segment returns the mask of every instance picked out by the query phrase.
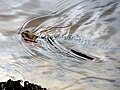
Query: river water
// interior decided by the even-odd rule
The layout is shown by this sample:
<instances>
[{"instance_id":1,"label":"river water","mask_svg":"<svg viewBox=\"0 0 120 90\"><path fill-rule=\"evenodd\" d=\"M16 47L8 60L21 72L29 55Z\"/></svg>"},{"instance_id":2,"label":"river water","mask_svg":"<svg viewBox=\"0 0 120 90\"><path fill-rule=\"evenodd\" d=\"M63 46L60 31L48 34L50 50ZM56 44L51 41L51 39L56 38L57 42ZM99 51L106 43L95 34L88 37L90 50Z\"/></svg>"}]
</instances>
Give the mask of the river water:
<instances>
[{"instance_id":1,"label":"river water","mask_svg":"<svg viewBox=\"0 0 120 90\"><path fill-rule=\"evenodd\" d=\"M11 78L11 79L16 80L20 79L24 81L26 80L30 82L35 83L47 88L49 90L120 90L120 36L119 38L120 32L120 0L7 0L0 0L0 76L1 82L6 81ZM34 34L38 35L37 43L25 42L21 37L20 33L27 30L34 32ZM97 58L94 60L84 59L74 52L81 52L92 57ZM71 24L71 27L61 28L54 28L48 32L40 33L49 27L54 27L56 26L61 27L65 26ZM44 39L41 37L46 37Z\"/></svg>"}]
</instances>

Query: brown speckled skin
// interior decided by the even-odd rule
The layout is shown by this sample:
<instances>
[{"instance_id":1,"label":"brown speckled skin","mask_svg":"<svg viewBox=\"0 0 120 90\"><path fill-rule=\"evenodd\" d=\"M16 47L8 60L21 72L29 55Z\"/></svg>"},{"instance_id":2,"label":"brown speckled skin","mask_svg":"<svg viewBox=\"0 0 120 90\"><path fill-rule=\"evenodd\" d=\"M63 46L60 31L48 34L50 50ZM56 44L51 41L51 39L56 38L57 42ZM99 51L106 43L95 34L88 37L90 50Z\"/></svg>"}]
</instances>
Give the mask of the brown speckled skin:
<instances>
[{"instance_id":1,"label":"brown speckled skin","mask_svg":"<svg viewBox=\"0 0 120 90\"><path fill-rule=\"evenodd\" d=\"M32 33L28 31L25 31L21 33L22 38L26 41L33 42L37 43L36 42L35 40L39 37L37 36Z\"/></svg>"}]
</instances>

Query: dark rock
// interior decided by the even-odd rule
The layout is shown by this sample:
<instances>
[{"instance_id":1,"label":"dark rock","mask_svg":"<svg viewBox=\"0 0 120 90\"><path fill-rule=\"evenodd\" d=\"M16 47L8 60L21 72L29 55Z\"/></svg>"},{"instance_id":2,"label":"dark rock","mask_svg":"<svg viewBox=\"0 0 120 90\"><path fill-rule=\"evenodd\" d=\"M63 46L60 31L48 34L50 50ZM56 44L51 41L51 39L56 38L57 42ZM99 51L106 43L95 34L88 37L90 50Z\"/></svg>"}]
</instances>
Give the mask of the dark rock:
<instances>
[{"instance_id":1,"label":"dark rock","mask_svg":"<svg viewBox=\"0 0 120 90\"><path fill-rule=\"evenodd\" d=\"M46 88L42 88L41 86L36 84L30 83L27 81L24 82L24 86L23 86L19 83L23 81L20 80L14 81L10 79L6 82L0 82L0 90L48 90Z\"/></svg>"}]
</instances>

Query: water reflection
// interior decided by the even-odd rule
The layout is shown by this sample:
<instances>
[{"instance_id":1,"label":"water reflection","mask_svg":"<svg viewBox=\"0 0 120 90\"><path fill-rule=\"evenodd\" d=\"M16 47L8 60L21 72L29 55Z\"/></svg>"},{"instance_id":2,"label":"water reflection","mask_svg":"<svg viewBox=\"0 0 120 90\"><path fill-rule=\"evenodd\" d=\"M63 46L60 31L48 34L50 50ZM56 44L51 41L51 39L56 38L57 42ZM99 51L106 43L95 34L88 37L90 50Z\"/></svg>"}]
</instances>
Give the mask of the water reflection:
<instances>
[{"instance_id":1,"label":"water reflection","mask_svg":"<svg viewBox=\"0 0 120 90\"><path fill-rule=\"evenodd\" d=\"M2 0L3 5L1 7L0 12L0 19L1 17L0 26L0 57L0 75L1 81L5 81L10 78L15 80L19 79L28 80L31 82L39 84L42 86L47 87L51 90L102 90L109 90L107 89L118 90L120 87L120 72L119 68L120 64L120 53L118 49L120 48L119 35L120 33L119 28L120 18L119 20L120 10L120 2L117 0L73 0L52 0L54 1L48 0L18 0L20 1L10 0L12 2L7 4L7 1ZM42 34L43 36L48 35L52 36L52 38L43 39L38 37L37 43L28 43L23 40L22 39L20 34L18 34L21 24L22 26L20 33L27 30L34 32L36 35L40 36L40 32L44 30L50 26L54 27L55 26L62 26L67 25L72 22L72 26L68 28L57 28L47 33ZM83 60L77 55L71 52L70 49L78 52L82 52L99 58L98 62L93 61L89 60ZM73 36L78 36L84 37L80 41L69 39L69 40L62 37ZM94 42L100 46L98 47L85 45L86 40L89 40L90 42ZM107 50L110 48L100 48L103 46L118 48L115 50ZM21 23L25 22L24 24Z\"/></svg>"}]
</instances>

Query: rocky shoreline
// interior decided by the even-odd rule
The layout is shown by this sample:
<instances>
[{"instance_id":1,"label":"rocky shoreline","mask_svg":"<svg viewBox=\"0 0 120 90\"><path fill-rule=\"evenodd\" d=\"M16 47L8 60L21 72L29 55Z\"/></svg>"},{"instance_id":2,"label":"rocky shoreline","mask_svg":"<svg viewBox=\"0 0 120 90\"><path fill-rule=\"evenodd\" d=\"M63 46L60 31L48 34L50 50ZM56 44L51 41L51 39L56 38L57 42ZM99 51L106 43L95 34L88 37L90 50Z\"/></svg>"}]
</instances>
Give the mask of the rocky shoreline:
<instances>
[{"instance_id":1,"label":"rocky shoreline","mask_svg":"<svg viewBox=\"0 0 120 90\"><path fill-rule=\"evenodd\" d=\"M29 81L24 81L24 86L23 86L19 83L23 81L20 80L14 81L10 79L6 82L0 82L0 90L48 90L45 88L43 88L39 85L32 83L27 82Z\"/></svg>"}]
</instances>

